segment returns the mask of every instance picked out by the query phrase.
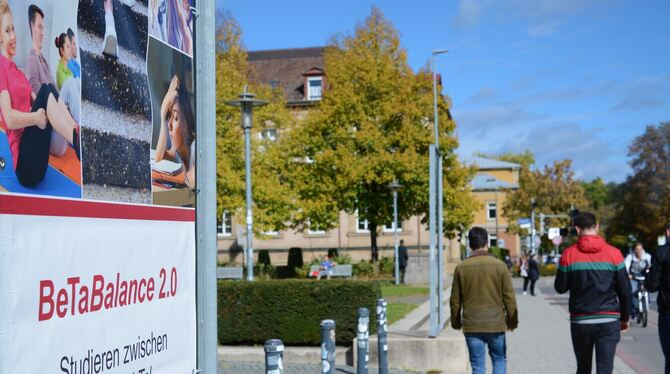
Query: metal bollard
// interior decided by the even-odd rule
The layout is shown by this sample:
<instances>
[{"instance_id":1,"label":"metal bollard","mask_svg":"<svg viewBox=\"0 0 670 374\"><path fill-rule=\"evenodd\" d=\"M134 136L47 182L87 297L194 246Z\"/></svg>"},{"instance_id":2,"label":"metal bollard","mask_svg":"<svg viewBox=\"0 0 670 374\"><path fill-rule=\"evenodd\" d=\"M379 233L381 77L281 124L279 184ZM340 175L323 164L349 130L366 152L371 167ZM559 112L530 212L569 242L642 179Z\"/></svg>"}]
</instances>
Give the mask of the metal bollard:
<instances>
[{"instance_id":1,"label":"metal bollard","mask_svg":"<svg viewBox=\"0 0 670 374\"><path fill-rule=\"evenodd\" d=\"M368 358L369 335L369 310L366 308L359 308L358 311L357 343L357 374L368 374L368 364L369 356Z\"/></svg>"},{"instance_id":2,"label":"metal bollard","mask_svg":"<svg viewBox=\"0 0 670 374\"><path fill-rule=\"evenodd\" d=\"M387 302L383 299L378 299L376 308L377 318L378 351L379 374L388 374L388 354L387 331L387 319L386 312Z\"/></svg>"},{"instance_id":3,"label":"metal bollard","mask_svg":"<svg viewBox=\"0 0 670 374\"><path fill-rule=\"evenodd\" d=\"M281 340L277 339L272 339L266 341L264 345L265 357L265 374L284 374L283 363L283 356L284 346Z\"/></svg>"},{"instance_id":4,"label":"metal bollard","mask_svg":"<svg viewBox=\"0 0 670 374\"><path fill-rule=\"evenodd\" d=\"M336 329L335 321L329 319L321 321L321 357L322 361L321 374L335 374L335 327Z\"/></svg>"}]
</instances>

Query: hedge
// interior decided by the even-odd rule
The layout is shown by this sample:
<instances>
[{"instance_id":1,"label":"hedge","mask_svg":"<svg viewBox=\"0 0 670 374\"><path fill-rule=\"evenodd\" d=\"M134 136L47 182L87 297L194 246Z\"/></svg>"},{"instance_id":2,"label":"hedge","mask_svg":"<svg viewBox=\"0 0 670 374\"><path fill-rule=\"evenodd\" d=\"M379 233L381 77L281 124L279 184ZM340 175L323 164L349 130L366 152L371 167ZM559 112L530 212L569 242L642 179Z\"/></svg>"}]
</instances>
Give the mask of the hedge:
<instances>
[{"instance_id":1,"label":"hedge","mask_svg":"<svg viewBox=\"0 0 670 374\"><path fill-rule=\"evenodd\" d=\"M277 338L287 345L320 346L320 322L324 319L335 319L337 342L343 345L350 345L356 334L357 322L357 311L359 307L367 307L370 312L370 325L371 333L376 333L376 321L375 310L376 300L381 297L381 289L378 283L347 280L316 281L312 280L250 281L220 281L218 285L218 336L220 344L229 345L254 344L263 344L267 339Z\"/></svg>"}]
</instances>

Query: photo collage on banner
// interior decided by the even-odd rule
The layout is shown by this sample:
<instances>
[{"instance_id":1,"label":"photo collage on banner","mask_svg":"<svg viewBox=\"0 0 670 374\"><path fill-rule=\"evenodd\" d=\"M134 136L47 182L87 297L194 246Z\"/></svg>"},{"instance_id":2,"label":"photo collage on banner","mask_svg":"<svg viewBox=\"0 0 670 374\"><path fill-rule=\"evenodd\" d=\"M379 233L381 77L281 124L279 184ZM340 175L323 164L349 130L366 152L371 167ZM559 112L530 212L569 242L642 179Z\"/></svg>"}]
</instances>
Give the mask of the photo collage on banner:
<instances>
[{"instance_id":1,"label":"photo collage on banner","mask_svg":"<svg viewBox=\"0 0 670 374\"><path fill-rule=\"evenodd\" d=\"M82 171L80 130L81 109L81 62L77 24L77 0L0 0L0 4L5 8L0 21L3 29L13 24L14 34L3 33L0 43L0 92L7 91L12 105L0 110L0 193L6 192L77 198L82 198ZM18 118L27 118L30 123L22 123ZM6 117L15 118L12 122L7 122ZM8 109L15 113L5 113Z\"/></svg>"},{"instance_id":2,"label":"photo collage on banner","mask_svg":"<svg viewBox=\"0 0 670 374\"><path fill-rule=\"evenodd\" d=\"M195 108L193 66L193 0L0 0L8 5L16 32L15 43L9 42L11 59L0 57L0 90L7 89L15 110L30 114L36 125L25 126L4 121L0 109L0 192L62 197L113 202L195 207Z\"/></svg>"}]
</instances>

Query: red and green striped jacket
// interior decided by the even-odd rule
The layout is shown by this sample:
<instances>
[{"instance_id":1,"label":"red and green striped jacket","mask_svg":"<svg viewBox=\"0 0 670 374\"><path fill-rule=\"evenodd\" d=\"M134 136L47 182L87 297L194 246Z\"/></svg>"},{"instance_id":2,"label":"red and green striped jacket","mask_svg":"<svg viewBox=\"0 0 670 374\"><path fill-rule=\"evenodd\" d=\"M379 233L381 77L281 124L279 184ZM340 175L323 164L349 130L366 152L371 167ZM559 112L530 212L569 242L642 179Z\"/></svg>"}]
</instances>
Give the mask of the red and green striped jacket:
<instances>
[{"instance_id":1,"label":"red and green striped jacket","mask_svg":"<svg viewBox=\"0 0 670 374\"><path fill-rule=\"evenodd\" d=\"M631 309L631 289L622 254L618 249L607 244L605 240L599 236L593 235L581 236L576 244L566 249L560 259L560 263L554 285L557 292L561 294L570 291L569 307L572 323L602 323L615 320L628 321Z\"/></svg>"}]
</instances>

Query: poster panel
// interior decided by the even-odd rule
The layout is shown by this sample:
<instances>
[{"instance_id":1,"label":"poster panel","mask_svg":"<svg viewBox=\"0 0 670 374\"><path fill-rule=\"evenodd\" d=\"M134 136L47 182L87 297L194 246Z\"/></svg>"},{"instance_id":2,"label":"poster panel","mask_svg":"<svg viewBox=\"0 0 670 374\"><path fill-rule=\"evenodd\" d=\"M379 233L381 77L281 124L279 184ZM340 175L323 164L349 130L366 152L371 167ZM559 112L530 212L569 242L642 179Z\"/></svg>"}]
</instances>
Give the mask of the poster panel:
<instances>
[{"instance_id":1,"label":"poster panel","mask_svg":"<svg viewBox=\"0 0 670 374\"><path fill-rule=\"evenodd\" d=\"M12 108L0 108L0 374L56 372L75 373L190 373L196 365L195 248L195 101L193 71L193 0L0 0L0 27L12 25L16 33L3 33L0 42L0 92L9 94Z\"/></svg>"}]
</instances>

